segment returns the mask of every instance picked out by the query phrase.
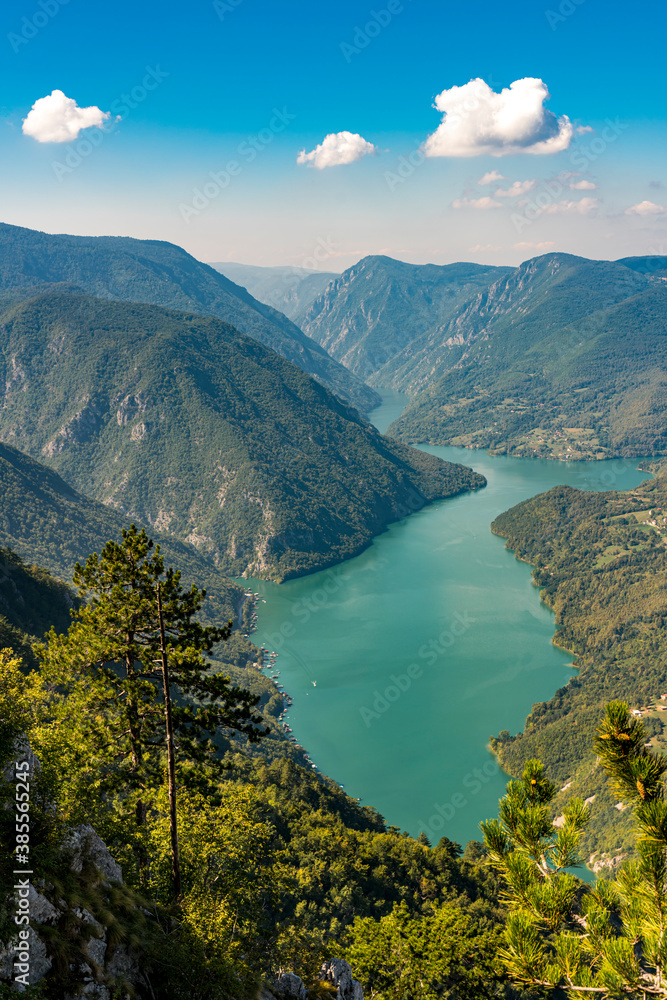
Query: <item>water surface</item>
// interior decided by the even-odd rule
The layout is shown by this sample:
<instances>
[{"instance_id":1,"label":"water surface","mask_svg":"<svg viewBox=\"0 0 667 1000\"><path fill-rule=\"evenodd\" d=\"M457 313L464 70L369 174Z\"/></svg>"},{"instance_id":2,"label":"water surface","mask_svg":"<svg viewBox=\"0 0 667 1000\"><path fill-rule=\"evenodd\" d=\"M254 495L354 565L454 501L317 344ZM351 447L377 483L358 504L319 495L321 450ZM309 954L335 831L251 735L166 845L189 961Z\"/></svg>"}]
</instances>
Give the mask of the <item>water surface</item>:
<instances>
[{"instance_id":1,"label":"water surface","mask_svg":"<svg viewBox=\"0 0 667 1000\"><path fill-rule=\"evenodd\" d=\"M553 615L539 600L528 565L517 561L488 527L497 515L522 500L562 483L593 490L634 487L647 476L637 470L638 460L578 463L496 457L465 449L430 447L423 449L449 460L472 466L488 478L487 488L434 504L392 526L361 555L333 569L279 585L256 580L251 583L268 601L259 605L259 625L253 640L277 651L281 682L294 699L288 722L318 767L343 785L349 794L378 809L389 822L417 836L423 830L434 843L443 835L462 842L479 837L478 821L495 815L506 780L487 747L489 736L503 729L520 730L533 703L547 699L572 676L571 656L552 645ZM399 415L406 397L386 392L384 405L371 415L381 431Z\"/></svg>"}]
</instances>

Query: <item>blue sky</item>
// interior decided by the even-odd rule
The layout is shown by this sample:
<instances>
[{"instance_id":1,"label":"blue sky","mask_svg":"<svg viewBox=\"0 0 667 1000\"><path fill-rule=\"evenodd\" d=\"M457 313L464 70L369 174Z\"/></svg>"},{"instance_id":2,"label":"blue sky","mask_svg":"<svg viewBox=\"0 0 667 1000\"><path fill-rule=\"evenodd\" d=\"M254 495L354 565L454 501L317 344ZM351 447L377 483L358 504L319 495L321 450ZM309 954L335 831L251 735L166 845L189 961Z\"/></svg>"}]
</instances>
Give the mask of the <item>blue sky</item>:
<instances>
[{"instance_id":1,"label":"blue sky","mask_svg":"<svg viewBox=\"0 0 667 1000\"><path fill-rule=\"evenodd\" d=\"M109 233L172 240L202 259L307 265L315 258L324 269L340 270L367 253L383 252L406 260L444 262L461 259L510 264L553 248L600 258L667 251L667 195L663 41L667 17L663 4L603 2L599 0L454 4L424 0L319 3L236 0L96 4L79 0L5 0L0 15L2 221L56 232ZM543 81L551 95L543 106L556 116L569 118L573 132L565 148L549 154L447 155L452 143L444 134L438 155L423 158L424 144L444 120L433 106L437 94L483 79L494 94L527 77ZM38 141L21 130L33 103L59 89L80 107L110 112L104 131L91 126L69 142ZM325 136L343 132L362 137L374 154L321 169L295 162L301 149L313 154ZM494 170L505 179L479 186L478 179ZM524 196L509 197L515 181L525 186Z\"/></svg>"}]
</instances>

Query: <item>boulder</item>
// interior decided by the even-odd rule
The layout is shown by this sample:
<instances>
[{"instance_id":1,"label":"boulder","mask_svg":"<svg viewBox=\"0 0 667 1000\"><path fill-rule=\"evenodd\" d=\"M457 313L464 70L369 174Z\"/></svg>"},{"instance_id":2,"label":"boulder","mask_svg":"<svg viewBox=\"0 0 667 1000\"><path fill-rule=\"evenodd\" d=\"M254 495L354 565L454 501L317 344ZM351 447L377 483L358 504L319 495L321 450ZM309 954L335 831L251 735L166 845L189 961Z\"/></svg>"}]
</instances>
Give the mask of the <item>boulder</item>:
<instances>
[{"instance_id":1,"label":"boulder","mask_svg":"<svg viewBox=\"0 0 667 1000\"><path fill-rule=\"evenodd\" d=\"M319 975L320 980L337 987L336 1000L363 1000L363 989L360 983L352 977L352 971L349 964L343 960L337 958L333 958L322 965Z\"/></svg>"},{"instance_id":2,"label":"boulder","mask_svg":"<svg viewBox=\"0 0 667 1000\"><path fill-rule=\"evenodd\" d=\"M122 882L122 869L114 859L102 840L90 824L82 824L73 828L64 844L64 849L72 854L72 869L76 874L82 871L84 857L88 857L100 873L105 882Z\"/></svg>"},{"instance_id":3,"label":"boulder","mask_svg":"<svg viewBox=\"0 0 667 1000\"><path fill-rule=\"evenodd\" d=\"M307 991L301 979L293 973L285 973L280 975L277 981L271 985L271 990L277 1000L307 1000Z\"/></svg>"}]
</instances>

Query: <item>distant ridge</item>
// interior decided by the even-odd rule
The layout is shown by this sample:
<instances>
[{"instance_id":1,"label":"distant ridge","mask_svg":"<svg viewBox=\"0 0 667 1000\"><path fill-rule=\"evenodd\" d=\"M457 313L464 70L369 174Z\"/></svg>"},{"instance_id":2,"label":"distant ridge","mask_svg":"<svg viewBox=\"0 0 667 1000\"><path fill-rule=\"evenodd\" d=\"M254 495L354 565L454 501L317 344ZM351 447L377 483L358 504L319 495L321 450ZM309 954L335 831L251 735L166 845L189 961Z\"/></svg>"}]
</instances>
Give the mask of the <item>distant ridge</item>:
<instances>
[{"instance_id":1,"label":"distant ridge","mask_svg":"<svg viewBox=\"0 0 667 1000\"><path fill-rule=\"evenodd\" d=\"M483 476L381 437L353 408L277 354L217 319L140 304L48 291L0 307L0 382L4 398L0 411L0 439L49 464L76 488L144 524L188 542L230 576L253 575L281 579L328 566L362 550L388 524L432 500L484 485Z\"/></svg>"},{"instance_id":2,"label":"distant ridge","mask_svg":"<svg viewBox=\"0 0 667 1000\"><path fill-rule=\"evenodd\" d=\"M511 269L470 263L414 265L384 256L367 256L335 278L313 302L301 322L302 328L334 357L362 378L370 378L404 350L409 352L412 341L429 333L435 333L445 325L457 307Z\"/></svg>"},{"instance_id":3,"label":"distant ridge","mask_svg":"<svg viewBox=\"0 0 667 1000\"><path fill-rule=\"evenodd\" d=\"M283 314L256 300L248 292L208 265L198 261L181 248L168 242L117 237L92 237L48 234L7 224L0 224L0 290L10 290L56 283L69 283L92 295L113 300L143 302L217 317L271 348L365 412L380 404L377 394L330 357Z\"/></svg>"},{"instance_id":4,"label":"distant ridge","mask_svg":"<svg viewBox=\"0 0 667 1000\"><path fill-rule=\"evenodd\" d=\"M239 285L243 286L258 300L282 312L299 327L313 302L338 275L337 273L290 266L265 267L229 262L211 263L211 266Z\"/></svg>"}]
</instances>

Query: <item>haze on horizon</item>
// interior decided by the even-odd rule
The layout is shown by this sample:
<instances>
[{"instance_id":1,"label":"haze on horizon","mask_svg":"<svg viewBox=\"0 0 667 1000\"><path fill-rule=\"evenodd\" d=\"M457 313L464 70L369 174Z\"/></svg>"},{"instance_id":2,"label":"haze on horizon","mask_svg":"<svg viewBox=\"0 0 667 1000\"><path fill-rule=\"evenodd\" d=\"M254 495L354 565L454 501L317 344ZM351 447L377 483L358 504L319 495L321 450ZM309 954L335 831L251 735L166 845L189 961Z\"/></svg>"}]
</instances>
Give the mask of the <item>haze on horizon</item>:
<instances>
[{"instance_id":1,"label":"haze on horizon","mask_svg":"<svg viewBox=\"0 0 667 1000\"><path fill-rule=\"evenodd\" d=\"M9 0L2 8L3 156L2 221L47 231L160 239L179 244L201 260L342 270L368 254L383 254L416 263L468 260L507 265L553 250L606 259L667 252L667 190L661 40L666 18L663 6L646 4L647 18L629 15L625 4L562 0L548 7L522 0L508 13L489 3L458 11L434 2L344 0L328 10L296 0L285 11L264 0L195 0L186 9L173 2L137 6L118 0L112 22L103 10L60 0Z\"/></svg>"}]
</instances>

